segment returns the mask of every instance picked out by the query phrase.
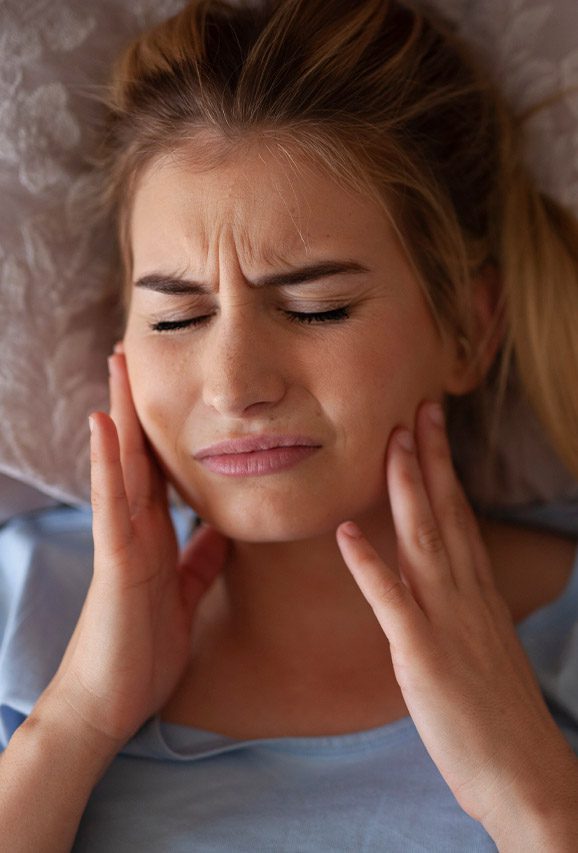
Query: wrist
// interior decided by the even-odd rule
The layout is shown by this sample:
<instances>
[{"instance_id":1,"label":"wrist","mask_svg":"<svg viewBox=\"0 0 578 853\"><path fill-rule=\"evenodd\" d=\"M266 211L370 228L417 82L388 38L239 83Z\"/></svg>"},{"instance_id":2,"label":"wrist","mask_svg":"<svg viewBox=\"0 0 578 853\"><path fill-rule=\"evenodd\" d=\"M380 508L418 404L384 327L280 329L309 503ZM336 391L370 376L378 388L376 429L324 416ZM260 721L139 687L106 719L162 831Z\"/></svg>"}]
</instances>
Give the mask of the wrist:
<instances>
[{"instance_id":1,"label":"wrist","mask_svg":"<svg viewBox=\"0 0 578 853\"><path fill-rule=\"evenodd\" d=\"M113 747L82 727L66 709L66 702L60 704L51 693L47 696L43 694L30 715L15 731L0 758L0 846L1 850L49 852L72 850L79 824L93 789L100 780L113 756Z\"/></svg>"},{"instance_id":2,"label":"wrist","mask_svg":"<svg viewBox=\"0 0 578 853\"><path fill-rule=\"evenodd\" d=\"M27 718L17 732L21 729L21 735L45 747L50 754L58 750L71 766L84 768L85 774L92 784L96 784L121 748L123 744L108 738L83 721L65 701L61 701L59 697L45 693L40 698Z\"/></svg>"},{"instance_id":3,"label":"wrist","mask_svg":"<svg viewBox=\"0 0 578 853\"><path fill-rule=\"evenodd\" d=\"M577 801L571 807L573 811L553 809L547 813L519 815L511 819L512 823L502 826L499 832L489 833L495 843L499 853L553 853L575 853L578 834Z\"/></svg>"},{"instance_id":4,"label":"wrist","mask_svg":"<svg viewBox=\"0 0 578 853\"><path fill-rule=\"evenodd\" d=\"M503 796L500 802L481 822L501 853L541 853L546 850L550 853L575 853L578 834L578 759L565 740L558 756L521 784L512 786L508 796Z\"/></svg>"}]
</instances>

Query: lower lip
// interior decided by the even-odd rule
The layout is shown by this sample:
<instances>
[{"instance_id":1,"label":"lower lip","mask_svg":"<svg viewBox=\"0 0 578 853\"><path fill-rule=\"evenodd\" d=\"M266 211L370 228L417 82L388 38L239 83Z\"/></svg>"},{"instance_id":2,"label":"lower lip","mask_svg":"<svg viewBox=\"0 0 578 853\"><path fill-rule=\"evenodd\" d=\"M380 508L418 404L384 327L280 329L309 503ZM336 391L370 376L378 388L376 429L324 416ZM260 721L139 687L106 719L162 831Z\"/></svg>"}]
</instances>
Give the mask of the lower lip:
<instances>
[{"instance_id":1,"label":"lower lip","mask_svg":"<svg viewBox=\"0 0 578 853\"><path fill-rule=\"evenodd\" d=\"M290 446L273 448L266 450L235 454L227 454L205 457L199 460L205 467L214 472L231 476L256 476L274 473L292 467L311 455L318 450L319 446Z\"/></svg>"}]
</instances>

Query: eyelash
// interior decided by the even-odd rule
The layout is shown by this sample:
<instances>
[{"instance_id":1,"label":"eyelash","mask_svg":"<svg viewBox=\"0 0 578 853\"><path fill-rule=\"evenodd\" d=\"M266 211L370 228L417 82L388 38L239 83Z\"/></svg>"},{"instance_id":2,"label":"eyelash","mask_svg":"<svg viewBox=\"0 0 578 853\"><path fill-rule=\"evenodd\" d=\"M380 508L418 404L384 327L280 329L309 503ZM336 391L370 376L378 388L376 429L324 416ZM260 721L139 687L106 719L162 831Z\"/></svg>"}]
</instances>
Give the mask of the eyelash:
<instances>
[{"instance_id":1,"label":"eyelash","mask_svg":"<svg viewBox=\"0 0 578 853\"><path fill-rule=\"evenodd\" d=\"M284 312L290 321L305 324L329 322L339 322L349 318L348 310L349 306L344 306L325 312L316 312L308 313L292 312L288 311ZM153 324L149 327L154 331L162 333L170 333L185 328L198 326L210 315L205 315L201 317L177 321L164 321Z\"/></svg>"}]
</instances>

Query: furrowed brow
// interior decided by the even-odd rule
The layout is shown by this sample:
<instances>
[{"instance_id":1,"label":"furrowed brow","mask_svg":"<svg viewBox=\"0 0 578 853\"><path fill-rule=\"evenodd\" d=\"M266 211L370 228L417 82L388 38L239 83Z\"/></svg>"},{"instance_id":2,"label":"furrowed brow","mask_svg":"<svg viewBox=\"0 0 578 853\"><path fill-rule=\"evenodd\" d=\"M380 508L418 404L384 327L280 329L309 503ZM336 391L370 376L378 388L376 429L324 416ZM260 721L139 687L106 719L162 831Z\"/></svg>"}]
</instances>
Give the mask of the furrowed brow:
<instances>
[{"instance_id":1,"label":"furrowed brow","mask_svg":"<svg viewBox=\"0 0 578 853\"><path fill-rule=\"evenodd\" d=\"M264 276L250 283L254 288L292 286L338 275L366 273L370 270L359 262L347 260L343 261L329 261L310 265L289 271ZM211 289L205 284L179 276L156 273L152 273L139 278L134 283L134 287L142 288L170 295L188 295L207 294L211 293Z\"/></svg>"}]
</instances>

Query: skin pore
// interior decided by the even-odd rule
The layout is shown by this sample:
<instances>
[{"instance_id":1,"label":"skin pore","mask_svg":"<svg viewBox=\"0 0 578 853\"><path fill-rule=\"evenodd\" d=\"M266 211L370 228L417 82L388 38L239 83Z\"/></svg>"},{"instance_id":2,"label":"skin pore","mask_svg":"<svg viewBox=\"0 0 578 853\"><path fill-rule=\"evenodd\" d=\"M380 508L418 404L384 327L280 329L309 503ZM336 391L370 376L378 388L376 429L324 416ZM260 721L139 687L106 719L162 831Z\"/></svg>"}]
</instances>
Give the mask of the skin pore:
<instances>
[{"instance_id":1,"label":"skin pore","mask_svg":"<svg viewBox=\"0 0 578 853\"><path fill-rule=\"evenodd\" d=\"M169 294L133 285L124 343L133 399L142 426L169 481L202 518L232 539L226 566L201 603L194 625L191 666L162 716L166 719L246 737L254 724L260 735L329 733L376 726L407 713L392 670L386 637L341 557L334 531L347 518L357 522L387 564L397 568L396 537L387 494L384 463L389 436L397 425L413 427L419 402L470 391L474 382L453 339L440 337L416 278L387 217L375 203L340 187L321 170L302 160L297 173L277 152L258 144L237 150L216 168L200 169L180 158L161 158L144 171L135 194L131 223L134 283L146 276L180 278L202 284L208 293ZM210 471L193 455L202 447L230 438L266 432L311 436L320 449L292 468L263 476L230 477ZM266 277L323 263L353 263L367 271L346 271L281 286L259 283ZM305 323L287 314L337 311L345 306L347 317ZM163 332L157 325L203 317L199 324ZM479 320L481 332L492 316L481 289Z\"/></svg>"}]
</instances>

